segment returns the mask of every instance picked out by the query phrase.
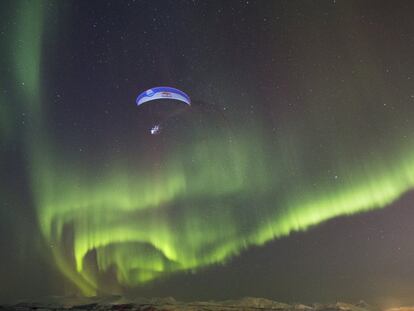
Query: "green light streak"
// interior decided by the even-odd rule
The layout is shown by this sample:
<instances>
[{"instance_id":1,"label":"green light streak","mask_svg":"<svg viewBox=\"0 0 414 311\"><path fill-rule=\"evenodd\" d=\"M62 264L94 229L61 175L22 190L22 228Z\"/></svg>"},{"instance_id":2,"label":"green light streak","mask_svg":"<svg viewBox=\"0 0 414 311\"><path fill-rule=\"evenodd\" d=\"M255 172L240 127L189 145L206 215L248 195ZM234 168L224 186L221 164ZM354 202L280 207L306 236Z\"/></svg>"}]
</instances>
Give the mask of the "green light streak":
<instances>
[{"instance_id":1,"label":"green light streak","mask_svg":"<svg viewBox=\"0 0 414 311\"><path fill-rule=\"evenodd\" d=\"M30 112L38 114L36 118L40 118L40 80L41 49L43 29L44 9L42 4L46 2L36 1L17 1L16 31L13 51L15 71L16 87L23 92L22 96L23 100L22 104L28 108Z\"/></svg>"},{"instance_id":2,"label":"green light streak","mask_svg":"<svg viewBox=\"0 0 414 311\"><path fill-rule=\"evenodd\" d=\"M117 166L114 174L110 172L99 182L86 178L78 178L83 175L73 167L62 174L51 174L50 160L39 170L50 174L41 178L45 184L36 190L42 200L39 204L39 216L45 236L48 240L59 242L70 232L73 236L74 267L72 273L85 277L96 289L101 287L94 276L88 275L88 253L96 250L97 266L102 273L116 266L117 279L122 285L132 286L141 284L177 271L194 270L213 264L222 263L252 245L260 245L269 241L310 227L337 216L348 215L386 206L414 186L414 161L413 152L401 152L410 156L397 161L391 166L379 161L372 162L368 160L348 172L344 170L340 181L319 182L319 187L309 187L304 174L289 178L287 167L292 159L292 154L282 150L273 150L272 154L278 155L277 161L269 161L264 152L256 153L264 148L259 131L252 131L235 136L230 144L226 138L196 143L184 149L175 151L164 166L154 172L144 162L133 168ZM281 191L283 184L297 185ZM65 231L67 224L73 229ZM286 177L281 183L280 175ZM187 159L193 159L189 165Z\"/></svg>"}]
</instances>

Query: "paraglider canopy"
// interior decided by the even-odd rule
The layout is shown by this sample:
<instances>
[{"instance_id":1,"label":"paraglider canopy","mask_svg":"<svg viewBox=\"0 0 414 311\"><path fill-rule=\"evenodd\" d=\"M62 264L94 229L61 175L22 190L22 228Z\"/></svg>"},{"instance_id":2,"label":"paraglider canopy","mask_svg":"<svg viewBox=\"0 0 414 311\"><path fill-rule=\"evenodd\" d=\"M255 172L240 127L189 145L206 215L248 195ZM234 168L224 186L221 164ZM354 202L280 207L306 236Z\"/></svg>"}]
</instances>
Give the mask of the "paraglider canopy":
<instances>
[{"instance_id":1,"label":"paraglider canopy","mask_svg":"<svg viewBox=\"0 0 414 311\"><path fill-rule=\"evenodd\" d=\"M136 101L137 107L149 101L163 99L175 100L180 101L187 104L187 105L191 105L191 101L189 96L185 93L175 88L169 87L155 87L143 92L137 97Z\"/></svg>"},{"instance_id":2,"label":"paraglider canopy","mask_svg":"<svg viewBox=\"0 0 414 311\"><path fill-rule=\"evenodd\" d=\"M141 93L136 99L136 103L137 107L144 106L142 111L150 117L145 120L151 120L151 127L149 132L153 135L159 134L164 126L163 124L187 110L191 103L190 97L182 91L172 87L167 87L155 87Z\"/></svg>"}]
</instances>

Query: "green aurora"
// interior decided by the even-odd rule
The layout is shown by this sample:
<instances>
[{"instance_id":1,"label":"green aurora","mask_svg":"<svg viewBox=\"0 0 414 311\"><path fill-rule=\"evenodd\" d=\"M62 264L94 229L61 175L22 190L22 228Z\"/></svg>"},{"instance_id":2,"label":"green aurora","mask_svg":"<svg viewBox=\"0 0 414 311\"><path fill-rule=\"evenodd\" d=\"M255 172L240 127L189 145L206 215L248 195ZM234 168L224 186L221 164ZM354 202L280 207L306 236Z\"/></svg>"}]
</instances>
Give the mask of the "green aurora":
<instances>
[{"instance_id":1,"label":"green aurora","mask_svg":"<svg viewBox=\"0 0 414 311\"><path fill-rule=\"evenodd\" d=\"M307 118L287 119L279 124L277 133L269 139L268 126L253 118L248 125L240 123L236 114L231 127L218 128L215 123L207 122L195 125L188 143L181 145L165 143L164 150L155 163L146 158L136 161L138 154L129 154L121 157L109 154L97 162L89 157L65 153L44 122L47 114L41 110L48 105L43 101L42 68L42 39L44 34L45 6L34 1L20 3L13 46L15 80L22 101L27 105L20 108L31 116L30 130L25 132L23 140L30 155L28 161L39 224L45 240L51 247L56 264L63 274L80 289L84 296L107 290L100 277L112 269L116 270L116 280L122 287L133 287L181 271L194 271L210 265L224 263L253 245L260 245L297 231L302 231L335 217L354 214L385 207L414 187L414 142L404 135L413 128L408 124L396 127L401 116L407 112L402 110L393 114L378 112L376 124L387 124L386 129L365 129L366 120L356 121L353 127L345 126L350 122L339 109L323 148L316 147L322 138L321 132L329 125L319 123L324 109L314 109ZM2 123L2 139L14 132L11 124ZM356 115L359 109L357 104L346 107L349 114ZM310 96L307 100L310 107L316 107L316 100ZM371 68L361 68L361 76L366 70L373 72ZM392 96L387 93L383 100L391 100ZM363 153L357 146L366 145ZM310 138L306 138L310 132L316 133Z\"/></svg>"}]
</instances>

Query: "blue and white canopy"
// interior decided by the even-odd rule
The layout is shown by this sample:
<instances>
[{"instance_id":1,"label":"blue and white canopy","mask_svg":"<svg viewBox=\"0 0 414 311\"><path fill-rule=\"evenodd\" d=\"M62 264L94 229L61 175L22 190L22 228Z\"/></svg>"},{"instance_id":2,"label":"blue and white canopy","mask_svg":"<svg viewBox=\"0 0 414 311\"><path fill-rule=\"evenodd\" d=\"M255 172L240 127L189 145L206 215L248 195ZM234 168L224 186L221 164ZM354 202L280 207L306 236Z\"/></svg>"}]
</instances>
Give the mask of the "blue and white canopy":
<instances>
[{"instance_id":1,"label":"blue and white canopy","mask_svg":"<svg viewBox=\"0 0 414 311\"><path fill-rule=\"evenodd\" d=\"M175 88L169 87L155 87L143 92L137 97L136 102L137 106L139 106L146 102L154 100L163 99L177 100L186 103L187 105L191 105L191 101L189 96L185 93Z\"/></svg>"}]
</instances>

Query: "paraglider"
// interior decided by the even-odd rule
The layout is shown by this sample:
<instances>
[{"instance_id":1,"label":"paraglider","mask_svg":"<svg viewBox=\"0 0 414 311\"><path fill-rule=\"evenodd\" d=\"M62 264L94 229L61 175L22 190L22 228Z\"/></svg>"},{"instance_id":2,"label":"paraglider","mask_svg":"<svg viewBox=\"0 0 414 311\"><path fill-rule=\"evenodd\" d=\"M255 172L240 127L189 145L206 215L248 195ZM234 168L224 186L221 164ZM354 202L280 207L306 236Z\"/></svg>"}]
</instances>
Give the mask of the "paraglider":
<instances>
[{"instance_id":1,"label":"paraglider","mask_svg":"<svg viewBox=\"0 0 414 311\"><path fill-rule=\"evenodd\" d=\"M154 87L143 92L137 97L136 101L137 107L148 106L151 117L154 118L152 126L150 130L151 135L156 135L160 133L162 129L161 123L178 114L191 105L191 98L184 92L172 87Z\"/></svg>"},{"instance_id":2,"label":"paraglider","mask_svg":"<svg viewBox=\"0 0 414 311\"><path fill-rule=\"evenodd\" d=\"M150 133L153 135L155 135L159 133L161 129L160 125L155 125L151 128Z\"/></svg>"}]
</instances>

